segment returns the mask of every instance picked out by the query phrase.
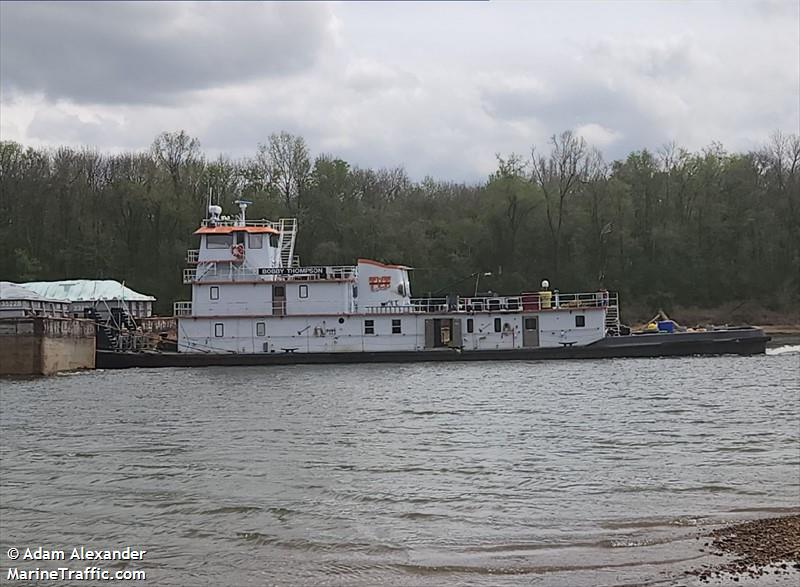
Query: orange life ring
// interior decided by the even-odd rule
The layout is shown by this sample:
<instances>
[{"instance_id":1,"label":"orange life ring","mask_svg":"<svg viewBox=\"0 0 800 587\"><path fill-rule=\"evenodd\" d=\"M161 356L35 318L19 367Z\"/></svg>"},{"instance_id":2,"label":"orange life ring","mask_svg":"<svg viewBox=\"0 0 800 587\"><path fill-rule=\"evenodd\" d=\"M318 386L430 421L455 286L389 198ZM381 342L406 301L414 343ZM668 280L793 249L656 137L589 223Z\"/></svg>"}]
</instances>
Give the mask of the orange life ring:
<instances>
[{"instance_id":1,"label":"orange life ring","mask_svg":"<svg viewBox=\"0 0 800 587\"><path fill-rule=\"evenodd\" d=\"M244 248L243 244L236 244L231 247L231 251L234 257L241 259L244 255Z\"/></svg>"}]
</instances>

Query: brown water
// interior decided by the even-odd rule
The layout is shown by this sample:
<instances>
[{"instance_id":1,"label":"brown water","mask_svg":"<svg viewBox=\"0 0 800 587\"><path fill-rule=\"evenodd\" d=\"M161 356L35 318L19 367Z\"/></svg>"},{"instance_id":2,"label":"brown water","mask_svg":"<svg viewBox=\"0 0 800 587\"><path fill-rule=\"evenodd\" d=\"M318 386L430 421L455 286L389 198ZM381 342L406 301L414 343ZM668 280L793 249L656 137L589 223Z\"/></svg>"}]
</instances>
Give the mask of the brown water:
<instances>
[{"instance_id":1,"label":"brown water","mask_svg":"<svg viewBox=\"0 0 800 587\"><path fill-rule=\"evenodd\" d=\"M149 585L615 585L687 581L682 572L704 561L695 538L699 526L800 508L800 354L788 347L769 356L742 357L452 364L309 366L106 371L23 381L0 380L0 577L6 578L8 547L139 546L149 551L144 561L128 567L147 570ZM19 562L19 569L45 565Z\"/></svg>"}]
</instances>

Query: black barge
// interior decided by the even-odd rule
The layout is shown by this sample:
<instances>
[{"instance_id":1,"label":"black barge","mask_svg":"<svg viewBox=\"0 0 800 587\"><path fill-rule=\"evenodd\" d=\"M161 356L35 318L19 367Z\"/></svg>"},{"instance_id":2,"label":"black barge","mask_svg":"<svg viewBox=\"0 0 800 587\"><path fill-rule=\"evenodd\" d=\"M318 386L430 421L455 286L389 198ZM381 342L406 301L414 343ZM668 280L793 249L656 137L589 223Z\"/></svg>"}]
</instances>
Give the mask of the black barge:
<instances>
[{"instance_id":1,"label":"black barge","mask_svg":"<svg viewBox=\"0 0 800 587\"><path fill-rule=\"evenodd\" d=\"M419 351L355 352L319 353L283 352L247 354L225 353L131 352L104 350L97 350L96 367L103 369L224 366L322 364L385 363L473 361L583 359L692 356L697 355L748 355L763 354L770 339L761 329L753 327L741 327L699 332L653 333L606 337L589 345L501 350L477 350L442 349Z\"/></svg>"}]
</instances>

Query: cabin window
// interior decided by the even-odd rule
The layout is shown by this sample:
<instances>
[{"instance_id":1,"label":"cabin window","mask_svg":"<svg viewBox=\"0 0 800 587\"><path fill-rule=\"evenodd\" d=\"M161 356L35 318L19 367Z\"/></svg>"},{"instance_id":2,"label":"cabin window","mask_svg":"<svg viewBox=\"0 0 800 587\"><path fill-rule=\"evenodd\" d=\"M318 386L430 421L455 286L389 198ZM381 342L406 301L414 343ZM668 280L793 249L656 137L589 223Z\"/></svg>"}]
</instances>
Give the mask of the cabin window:
<instances>
[{"instance_id":1,"label":"cabin window","mask_svg":"<svg viewBox=\"0 0 800 587\"><path fill-rule=\"evenodd\" d=\"M210 299L213 300L218 300L219 298L219 287L217 286L211 286L210 289Z\"/></svg>"},{"instance_id":2,"label":"cabin window","mask_svg":"<svg viewBox=\"0 0 800 587\"><path fill-rule=\"evenodd\" d=\"M248 249L259 249L263 248L263 234L248 234Z\"/></svg>"},{"instance_id":3,"label":"cabin window","mask_svg":"<svg viewBox=\"0 0 800 587\"><path fill-rule=\"evenodd\" d=\"M299 286L299 297L302 298L308 298L308 285L303 284Z\"/></svg>"},{"instance_id":4,"label":"cabin window","mask_svg":"<svg viewBox=\"0 0 800 587\"><path fill-rule=\"evenodd\" d=\"M374 330L374 320L365 320L364 323L364 334L367 335L371 335L375 333Z\"/></svg>"},{"instance_id":5,"label":"cabin window","mask_svg":"<svg viewBox=\"0 0 800 587\"><path fill-rule=\"evenodd\" d=\"M232 235L228 234L210 234L206 236L206 245L208 249L227 249L231 247L233 243Z\"/></svg>"},{"instance_id":6,"label":"cabin window","mask_svg":"<svg viewBox=\"0 0 800 587\"><path fill-rule=\"evenodd\" d=\"M402 332L401 320L399 319L393 319L392 322L392 333L395 334L401 334Z\"/></svg>"},{"instance_id":7,"label":"cabin window","mask_svg":"<svg viewBox=\"0 0 800 587\"><path fill-rule=\"evenodd\" d=\"M580 328L581 327L585 327L585 315L576 315L575 318L575 326Z\"/></svg>"},{"instance_id":8,"label":"cabin window","mask_svg":"<svg viewBox=\"0 0 800 587\"><path fill-rule=\"evenodd\" d=\"M501 332L502 327L502 323L501 318L495 318L494 321L494 331L497 332Z\"/></svg>"},{"instance_id":9,"label":"cabin window","mask_svg":"<svg viewBox=\"0 0 800 587\"><path fill-rule=\"evenodd\" d=\"M256 336L260 337L264 337L266 334L265 322L257 322L256 325Z\"/></svg>"},{"instance_id":10,"label":"cabin window","mask_svg":"<svg viewBox=\"0 0 800 587\"><path fill-rule=\"evenodd\" d=\"M273 248L277 248L278 246L279 238L278 240L278 235L272 234L270 234L269 241L270 246Z\"/></svg>"},{"instance_id":11,"label":"cabin window","mask_svg":"<svg viewBox=\"0 0 800 587\"><path fill-rule=\"evenodd\" d=\"M222 323L215 323L214 328L214 336L217 337L223 337L224 335L224 324Z\"/></svg>"},{"instance_id":12,"label":"cabin window","mask_svg":"<svg viewBox=\"0 0 800 587\"><path fill-rule=\"evenodd\" d=\"M529 317L531 318L525 318L524 322L524 326L525 330L529 330L529 331L538 329L537 328L536 319L536 318Z\"/></svg>"},{"instance_id":13,"label":"cabin window","mask_svg":"<svg viewBox=\"0 0 800 587\"><path fill-rule=\"evenodd\" d=\"M471 318L467 319L466 324L467 333L473 333L474 331L474 319Z\"/></svg>"}]
</instances>

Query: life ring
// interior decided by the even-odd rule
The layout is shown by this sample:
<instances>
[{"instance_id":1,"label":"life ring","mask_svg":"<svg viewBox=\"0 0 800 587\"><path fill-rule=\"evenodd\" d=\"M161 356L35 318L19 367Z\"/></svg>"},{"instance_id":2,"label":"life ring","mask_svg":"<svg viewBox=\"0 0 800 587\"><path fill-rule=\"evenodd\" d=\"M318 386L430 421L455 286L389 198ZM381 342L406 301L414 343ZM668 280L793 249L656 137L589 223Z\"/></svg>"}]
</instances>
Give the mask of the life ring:
<instances>
[{"instance_id":1,"label":"life ring","mask_svg":"<svg viewBox=\"0 0 800 587\"><path fill-rule=\"evenodd\" d=\"M236 244L231 247L231 252L233 256L239 259L243 258L244 254L244 248L243 244Z\"/></svg>"}]
</instances>

